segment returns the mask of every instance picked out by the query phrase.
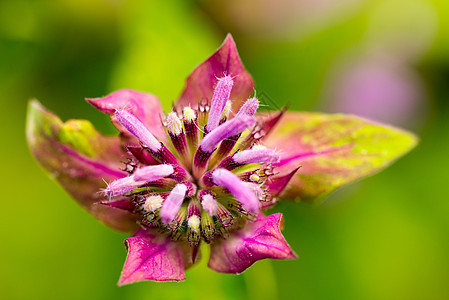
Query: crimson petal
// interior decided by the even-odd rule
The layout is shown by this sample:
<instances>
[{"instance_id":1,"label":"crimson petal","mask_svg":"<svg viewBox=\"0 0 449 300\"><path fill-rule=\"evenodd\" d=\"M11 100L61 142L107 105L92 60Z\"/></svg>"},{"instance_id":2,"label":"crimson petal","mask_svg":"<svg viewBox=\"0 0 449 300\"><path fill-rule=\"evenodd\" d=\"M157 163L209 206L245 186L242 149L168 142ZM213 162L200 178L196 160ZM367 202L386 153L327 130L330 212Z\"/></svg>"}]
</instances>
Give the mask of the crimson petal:
<instances>
[{"instance_id":1,"label":"crimson petal","mask_svg":"<svg viewBox=\"0 0 449 300\"><path fill-rule=\"evenodd\" d=\"M182 242L175 242L166 236L160 235L153 231L140 229L131 237L125 240L125 244L128 250L128 254L118 285L122 285L144 280L167 281L180 281L185 280L184 270L189 266L188 261L188 246Z\"/></svg>"},{"instance_id":2,"label":"crimson petal","mask_svg":"<svg viewBox=\"0 0 449 300\"><path fill-rule=\"evenodd\" d=\"M241 61L234 41L231 35L228 35L223 43L215 53L205 61L195 68L186 80L186 85L180 97L177 102L176 106L180 111L183 107L190 106L195 107L203 100L211 100L215 86L217 82L217 78L227 75L232 76L234 80L234 84L231 93L230 98L232 101L232 111L236 112L238 109L251 94L254 88L254 83L252 77L245 69Z\"/></svg>"},{"instance_id":3,"label":"crimson petal","mask_svg":"<svg viewBox=\"0 0 449 300\"><path fill-rule=\"evenodd\" d=\"M123 231L130 231L136 228L135 220L130 213L113 207L94 204L107 199L100 191L107 183L127 175L119 170L126 154L120 146L120 141L118 137L104 137L94 128L90 122L83 120L70 120L64 123L55 115L47 110L35 99L29 102L26 133L30 150L45 169L78 203L100 220L115 229Z\"/></svg>"},{"instance_id":4,"label":"crimson petal","mask_svg":"<svg viewBox=\"0 0 449 300\"><path fill-rule=\"evenodd\" d=\"M208 264L210 268L218 272L238 274L242 272L252 265L256 261L267 258L278 259L289 259L297 257L285 240L279 229L283 226L282 214L278 213L266 217L261 214L255 222L248 222L242 230L235 232L228 238L212 245L210 257Z\"/></svg>"},{"instance_id":5,"label":"crimson petal","mask_svg":"<svg viewBox=\"0 0 449 300\"><path fill-rule=\"evenodd\" d=\"M129 89L122 89L101 98L88 98L85 100L99 110L110 115L113 123L122 134L132 139L128 131L118 124L113 116L117 109L124 109L128 111L141 121L150 132L161 141L165 143L166 135L161 120L161 116L163 112L161 104L157 97L149 93L140 92Z\"/></svg>"}]
</instances>

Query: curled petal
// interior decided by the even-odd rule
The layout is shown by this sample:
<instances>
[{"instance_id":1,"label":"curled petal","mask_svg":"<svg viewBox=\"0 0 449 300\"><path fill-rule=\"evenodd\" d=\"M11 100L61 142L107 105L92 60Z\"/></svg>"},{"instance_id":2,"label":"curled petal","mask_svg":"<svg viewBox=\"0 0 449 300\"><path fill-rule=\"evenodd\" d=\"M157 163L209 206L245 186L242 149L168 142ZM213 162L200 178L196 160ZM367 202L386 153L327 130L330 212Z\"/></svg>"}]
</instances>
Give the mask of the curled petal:
<instances>
[{"instance_id":1,"label":"curled petal","mask_svg":"<svg viewBox=\"0 0 449 300\"><path fill-rule=\"evenodd\" d=\"M160 142L156 139L152 133L146 128L144 124L131 113L124 109L117 109L114 115L116 121L121 125L130 133L134 136L145 146L155 152L159 151L162 146Z\"/></svg>"},{"instance_id":2,"label":"curled petal","mask_svg":"<svg viewBox=\"0 0 449 300\"><path fill-rule=\"evenodd\" d=\"M257 214L259 211L259 201L253 189L249 187L234 174L228 170L220 168L212 172L212 180L216 185L223 186L231 192L234 196L249 212Z\"/></svg>"},{"instance_id":3,"label":"curled petal","mask_svg":"<svg viewBox=\"0 0 449 300\"><path fill-rule=\"evenodd\" d=\"M119 170L123 166L120 162L126 158L126 152L120 146L120 141L118 137L105 137L95 130L90 122L83 120L71 120L64 123L55 115L47 110L36 99L29 102L26 129L28 143L31 151L47 172L81 205L96 217L108 225L118 230L129 231L136 228L135 220L129 212L108 206L94 204L108 199L99 190L106 187L106 183L123 177L128 174Z\"/></svg>"},{"instance_id":4,"label":"curled petal","mask_svg":"<svg viewBox=\"0 0 449 300\"><path fill-rule=\"evenodd\" d=\"M161 164L159 165L147 166L136 170L134 174L134 179L137 181L154 181L168 176L174 173L174 169L172 165Z\"/></svg>"},{"instance_id":5,"label":"curled petal","mask_svg":"<svg viewBox=\"0 0 449 300\"><path fill-rule=\"evenodd\" d=\"M218 78L224 75L230 76L234 79L234 83L230 97L232 101L232 111L238 111L238 109L249 96L252 92L254 87L254 83L250 75L245 69L238 54L235 43L231 35L228 35L221 46L212 56L195 68L186 81L186 85L176 105L180 109L190 105L194 108L201 100L211 100L213 95L215 85Z\"/></svg>"},{"instance_id":6,"label":"curled petal","mask_svg":"<svg viewBox=\"0 0 449 300\"><path fill-rule=\"evenodd\" d=\"M232 89L233 83L233 79L229 76L225 76L218 79L211 102L211 105L208 118L208 122L205 129L209 132L216 128L219 124L224 110L230 95Z\"/></svg>"},{"instance_id":7,"label":"curled petal","mask_svg":"<svg viewBox=\"0 0 449 300\"><path fill-rule=\"evenodd\" d=\"M259 106L259 102L257 98L254 97L254 98L249 99L242 105L240 109L236 115L236 117L240 117L242 115L247 115L254 116Z\"/></svg>"},{"instance_id":8,"label":"curled petal","mask_svg":"<svg viewBox=\"0 0 449 300\"><path fill-rule=\"evenodd\" d=\"M253 149L245 150L238 152L233 156L233 160L238 163L240 164L263 163L274 163L279 161L279 156L274 150L266 148L267 149Z\"/></svg>"},{"instance_id":9,"label":"curled petal","mask_svg":"<svg viewBox=\"0 0 449 300\"><path fill-rule=\"evenodd\" d=\"M131 136L128 131L121 126L113 117L116 110L121 109L125 109L133 115L144 124L144 125L156 138L165 143L165 132L160 117L163 112L159 99L152 94L140 92L129 89L122 89L101 98L89 98L85 100L101 111L110 115L114 124L121 132L125 136L129 137Z\"/></svg>"},{"instance_id":10,"label":"curled petal","mask_svg":"<svg viewBox=\"0 0 449 300\"><path fill-rule=\"evenodd\" d=\"M187 245L181 242L174 242L168 237L157 234L156 232L140 229L131 237L124 241L128 251L128 255L118 283L119 286L143 280L168 281L180 281L185 280L184 270L189 266L188 257L189 250Z\"/></svg>"},{"instance_id":11,"label":"curled petal","mask_svg":"<svg viewBox=\"0 0 449 300\"><path fill-rule=\"evenodd\" d=\"M164 223L168 223L172 221L175 217L180 208L188 190L186 184L177 184L170 193L163 205L161 210L160 215Z\"/></svg>"},{"instance_id":12,"label":"curled petal","mask_svg":"<svg viewBox=\"0 0 449 300\"><path fill-rule=\"evenodd\" d=\"M130 153L133 156L141 163L145 165L156 165L160 163L154 159L149 152L139 145L138 146L130 145L125 145L126 148Z\"/></svg>"},{"instance_id":13,"label":"curled petal","mask_svg":"<svg viewBox=\"0 0 449 300\"><path fill-rule=\"evenodd\" d=\"M253 117L246 115L239 118L235 118L219 126L203 138L200 145L200 149L205 152L209 153L213 152L216 146L223 140L239 134L247 128L252 126L255 121Z\"/></svg>"},{"instance_id":14,"label":"curled petal","mask_svg":"<svg viewBox=\"0 0 449 300\"><path fill-rule=\"evenodd\" d=\"M284 190L287 186L290 181L298 170L299 168L294 169L294 170L287 174L274 177L275 178L270 178L266 184L267 185L269 194L275 197L279 196Z\"/></svg>"},{"instance_id":15,"label":"curled petal","mask_svg":"<svg viewBox=\"0 0 449 300\"><path fill-rule=\"evenodd\" d=\"M417 143L417 138L409 132L354 116L338 114L332 115L312 113L286 112L271 134L263 140L265 145L279 150L281 157L280 162L276 164L278 173L287 174L299 166L302 167L291 180L285 191L281 196L306 201L312 201L319 196L330 192L341 186L381 170L413 148Z\"/></svg>"},{"instance_id":16,"label":"curled petal","mask_svg":"<svg viewBox=\"0 0 449 300\"><path fill-rule=\"evenodd\" d=\"M252 265L256 261L267 258L278 259L289 259L297 257L285 240L280 231L282 224L282 214L278 213L266 217L260 214L258 218L255 222L248 222L243 229L232 234L230 238L222 240L212 245L208 266L217 272L238 274L242 272Z\"/></svg>"}]
</instances>

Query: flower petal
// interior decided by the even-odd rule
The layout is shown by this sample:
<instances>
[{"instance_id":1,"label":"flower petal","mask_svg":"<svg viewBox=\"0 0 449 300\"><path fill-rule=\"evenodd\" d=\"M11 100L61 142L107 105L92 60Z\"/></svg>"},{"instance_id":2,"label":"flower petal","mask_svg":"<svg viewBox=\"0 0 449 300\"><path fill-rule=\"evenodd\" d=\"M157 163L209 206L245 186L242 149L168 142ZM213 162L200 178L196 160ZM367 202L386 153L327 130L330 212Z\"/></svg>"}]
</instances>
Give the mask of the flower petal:
<instances>
[{"instance_id":1,"label":"flower petal","mask_svg":"<svg viewBox=\"0 0 449 300\"><path fill-rule=\"evenodd\" d=\"M117 109L125 109L141 121L151 133L162 142L165 142L165 132L160 117L163 113L161 103L157 97L149 93L144 93L129 89L122 89L101 98L87 98L86 101L87 101L96 108L105 113L109 114L114 124L121 133L130 138L129 132L125 129L113 118L114 114Z\"/></svg>"},{"instance_id":2,"label":"flower petal","mask_svg":"<svg viewBox=\"0 0 449 300\"><path fill-rule=\"evenodd\" d=\"M248 222L242 230L232 233L229 238L216 243L211 246L211 253L208 266L217 272L238 274L242 272L255 262L264 258L281 259L289 259L297 257L285 240L280 231L282 224L282 214L278 213L266 217L260 214L258 218L255 222Z\"/></svg>"},{"instance_id":3,"label":"flower petal","mask_svg":"<svg viewBox=\"0 0 449 300\"><path fill-rule=\"evenodd\" d=\"M277 171L282 174L286 174L300 166L301 168L292 179L282 196L307 201L312 201L318 196L329 193L339 187L360 178L379 171L410 150L417 144L417 138L412 134L403 130L350 115L337 114L333 115L314 113L287 112L274 129L274 132L264 139L265 145L280 149L281 160L277 165Z\"/></svg>"},{"instance_id":4,"label":"flower petal","mask_svg":"<svg viewBox=\"0 0 449 300\"><path fill-rule=\"evenodd\" d=\"M136 224L129 212L108 206L100 205L94 205L95 202L107 200L100 190L105 187L107 182L126 176L124 172L120 171L121 163L126 154L120 146L120 141L118 137L106 137L97 132L89 121L81 120L71 120L64 123L55 115L47 110L35 99L29 102L26 133L29 147L36 158L49 173L52 178L56 179L76 201L96 217L108 225L118 230L127 231L134 229Z\"/></svg>"},{"instance_id":5,"label":"flower petal","mask_svg":"<svg viewBox=\"0 0 449 300\"><path fill-rule=\"evenodd\" d=\"M239 107L243 104L253 91L254 83L250 74L245 69L238 54L235 43L231 35L228 35L224 42L216 52L205 61L195 68L186 80L186 85L176 105L180 111L185 107L190 105L194 107L203 100L211 100L213 95L215 85L217 84L217 79L225 75L233 76L234 84L231 93L230 98L232 102L232 111L237 112Z\"/></svg>"},{"instance_id":6,"label":"flower petal","mask_svg":"<svg viewBox=\"0 0 449 300\"><path fill-rule=\"evenodd\" d=\"M167 281L180 281L185 280L184 270L188 267L188 245L182 242L173 242L169 237L158 234L154 231L140 229L131 237L125 240L125 244L128 250L128 254L118 285L122 285L144 280Z\"/></svg>"}]
</instances>

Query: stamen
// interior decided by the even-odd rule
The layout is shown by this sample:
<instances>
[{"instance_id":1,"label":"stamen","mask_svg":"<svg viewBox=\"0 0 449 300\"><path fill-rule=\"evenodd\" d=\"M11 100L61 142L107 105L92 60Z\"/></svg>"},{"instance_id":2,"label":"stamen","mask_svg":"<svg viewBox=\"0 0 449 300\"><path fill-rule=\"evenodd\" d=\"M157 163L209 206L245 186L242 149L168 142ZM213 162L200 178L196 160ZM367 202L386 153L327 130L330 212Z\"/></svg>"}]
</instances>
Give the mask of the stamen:
<instances>
[{"instance_id":1,"label":"stamen","mask_svg":"<svg viewBox=\"0 0 449 300\"><path fill-rule=\"evenodd\" d=\"M226 104L221 115L221 119L220 123L221 123L225 122L228 118L231 111L232 103L229 99L226 103Z\"/></svg>"},{"instance_id":2,"label":"stamen","mask_svg":"<svg viewBox=\"0 0 449 300\"><path fill-rule=\"evenodd\" d=\"M249 180L252 182L257 182L257 184L260 180L260 176L258 174L254 173L249 176Z\"/></svg>"},{"instance_id":3,"label":"stamen","mask_svg":"<svg viewBox=\"0 0 449 300\"><path fill-rule=\"evenodd\" d=\"M212 217L210 216L203 210L201 216L201 229L203 234L204 240L208 243L209 243L213 240L215 233L215 227L214 222Z\"/></svg>"},{"instance_id":4,"label":"stamen","mask_svg":"<svg viewBox=\"0 0 449 300\"><path fill-rule=\"evenodd\" d=\"M165 200L163 205L161 209L160 215L162 219L162 221L166 224L170 223L175 217L181 206L188 190L187 186L184 184L177 184L170 193L166 200Z\"/></svg>"},{"instance_id":5,"label":"stamen","mask_svg":"<svg viewBox=\"0 0 449 300\"><path fill-rule=\"evenodd\" d=\"M217 202L211 192L207 190L201 190L199 194L199 198L202 206L207 215L211 216L211 217L216 215L218 209Z\"/></svg>"},{"instance_id":6,"label":"stamen","mask_svg":"<svg viewBox=\"0 0 449 300\"><path fill-rule=\"evenodd\" d=\"M174 218L167 226L171 231L173 231L172 239L176 240L179 239L182 233L183 229L182 225L186 218L187 207L184 204L177 212L175 217Z\"/></svg>"},{"instance_id":7,"label":"stamen","mask_svg":"<svg viewBox=\"0 0 449 300\"><path fill-rule=\"evenodd\" d=\"M147 197L144 204L141 206L148 212L153 212L158 209L162 207L162 204L164 200L164 198L159 195L154 195Z\"/></svg>"},{"instance_id":8,"label":"stamen","mask_svg":"<svg viewBox=\"0 0 449 300\"><path fill-rule=\"evenodd\" d=\"M187 222L188 226L191 230L197 234L199 233L200 226L201 222L200 217L196 215L192 215L194 216L189 217Z\"/></svg>"},{"instance_id":9,"label":"stamen","mask_svg":"<svg viewBox=\"0 0 449 300\"><path fill-rule=\"evenodd\" d=\"M188 152L186 137L183 131L181 120L179 118L176 113L172 112L167 115L167 119L166 119L168 131L174 147L181 156L186 164L187 165L191 164L189 163L190 158Z\"/></svg>"},{"instance_id":10,"label":"stamen","mask_svg":"<svg viewBox=\"0 0 449 300\"><path fill-rule=\"evenodd\" d=\"M225 76L217 80L218 82L215 88L213 96L211 101L211 105L207 124L205 128L206 133L208 133L215 129L219 124L223 110L229 98L233 84L233 79L229 76Z\"/></svg>"},{"instance_id":11,"label":"stamen","mask_svg":"<svg viewBox=\"0 0 449 300\"><path fill-rule=\"evenodd\" d=\"M259 210L259 203L258 199L253 190L246 185L238 178L238 176L229 171L225 169L220 168L212 172L212 179L215 185L223 186L231 192L234 196L242 205L246 209L250 212L256 214Z\"/></svg>"},{"instance_id":12,"label":"stamen","mask_svg":"<svg viewBox=\"0 0 449 300\"><path fill-rule=\"evenodd\" d=\"M189 241L191 245L197 245L199 244L201 235L200 236L201 214L201 209L198 200L194 197L190 202L188 207L187 210L187 217L188 233L187 231L188 241Z\"/></svg>"},{"instance_id":13,"label":"stamen","mask_svg":"<svg viewBox=\"0 0 449 300\"><path fill-rule=\"evenodd\" d=\"M189 106L183 109L183 116L185 121L190 123L196 120L196 114L194 110Z\"/></svg>"},{"instance_id":14,"label":"stamen","mask_svg":"<svg viewBox=\"0 0 449 300\"><path fill-rule=\"evenodd\" d=\"M168 132L174 135L178 135L182 133L182 124L179 118L175 112L169 112L166 119Z\"/></svg>"},{"instance_id":15,"label":"stamen","mask_svg":"<svg viewBox=\"0 0 449 300\"><path fill-rule=\"evenodd\" d=\"M153 181L169 176L173 174L175 170L174 170L173 166L165 164L161 164L163 165L157 165L147 166L136 170L134 174L134 177L135 181Z\"/></svg>"},{"instance_id":16,"label":"stamen","mask_svg":"<svg viewBox=\"0 0 449 300\"><path fill-rule=\"evenodd\" d=\"M233 221L233 217L231 213L220 203L217 203L217 213L216 215L217 219L221 224L225 228L231 225Z\"/></svg>"},{"instance_id":17,"label":"stamen","mask_svg":"<svg viewBox=\"0 0 449 300\"><path fill-rule=\"evenodd\" d=\"M141 141L143 145L150 149L154 152L158 152L161 148L162 145L148 130L136 117L127 111L123 109L118 109L115 113L116 120L132 134L140 141Z\"/></svg>"},{"instance_id":18,"label":"stamen","mask_svg":"<svg viewBox=\"0 0 449 300\"><path fill-rule=\"evenodd\" d=\"M194 153L195 149L198 148L200 135L199 134L197 117L195 111L189 107L185 107L183 111L185 133L188 145L191 153Z\"/></svg>"}]
</instances>

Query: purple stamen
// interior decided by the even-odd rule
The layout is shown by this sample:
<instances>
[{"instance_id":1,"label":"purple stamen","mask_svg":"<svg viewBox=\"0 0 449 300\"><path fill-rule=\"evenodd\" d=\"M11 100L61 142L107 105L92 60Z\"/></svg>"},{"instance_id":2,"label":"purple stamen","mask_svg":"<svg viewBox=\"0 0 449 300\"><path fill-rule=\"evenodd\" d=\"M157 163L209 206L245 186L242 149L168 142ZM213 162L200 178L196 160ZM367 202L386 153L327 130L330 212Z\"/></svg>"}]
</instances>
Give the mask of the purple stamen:
<instances>
[{"instance_id":1,"label":"purple stamen","mask_svg":"<svg viewBox=\"0 0 449 300\"><path fill-rule=\"evenodd\" d=\"M215 88L213 96L211 101L211 105L207 124L205 128L206 132L210 132L218 126L221 119L222 113L227 101L229 100L230 95L233 84L233 79L229 76L225 76L220 78Z\"/></svg>"},{"instance_id":2,"label":"purple stamen","mask_svg":"<svg viewBox=\"0 0 449 300\"><path fill-rule=\"evenodd\" d=\"M148 130L136 117L127 111L123 109L118 109L115 113L116 120L141 142L145 146L154 152L158 152L161 149L162 145Z\"/></svg>"},{"instance_id":3,"label":"purple stamen","mask_svg":"<svg viewBox=\"0 0 449 300\"><path fill-rule=\"evenodd\" d=\"M207 190L201 190L199 194L199 198L202 206L205 211L206 211L207 215L212 216L216 215L218 208L217 202L211 192Z\"/></svg>"},{"instance_id":4,"label":"purple stamen","mask_svg":"<svg viewBox=\"0 0 449 300\"><path fill-rule=\"evenodd\" d=\"M259 210L259 203L258 199L253 190L238 178L238 176L229 171L225 169L216 169L212 174L212 179L215 185L224 186L239 201L245 209L252 213L257 214Z\"/></svg>"},{"instance_id":5,"label":"purple stamen","mask_svg":"<svg viewBox=\"0 0 449 300\"><path fill-rule=\"evenodd\" d=\"M173 166L164 164L160 165L156 165L148 166L138 169L134 174L134 179L137 181L153 181L169 176L173 174L175 170L174 170Z\"/></svg>"}]
</instances>

